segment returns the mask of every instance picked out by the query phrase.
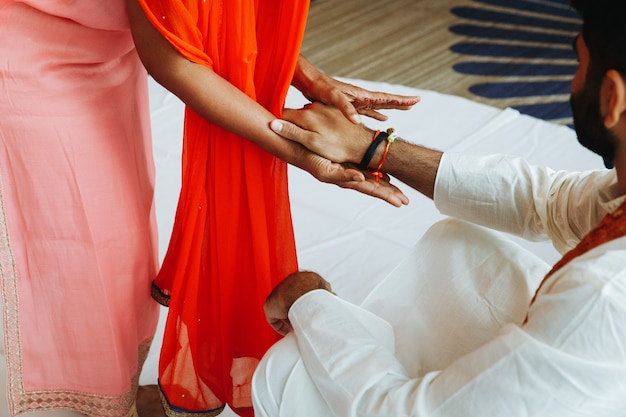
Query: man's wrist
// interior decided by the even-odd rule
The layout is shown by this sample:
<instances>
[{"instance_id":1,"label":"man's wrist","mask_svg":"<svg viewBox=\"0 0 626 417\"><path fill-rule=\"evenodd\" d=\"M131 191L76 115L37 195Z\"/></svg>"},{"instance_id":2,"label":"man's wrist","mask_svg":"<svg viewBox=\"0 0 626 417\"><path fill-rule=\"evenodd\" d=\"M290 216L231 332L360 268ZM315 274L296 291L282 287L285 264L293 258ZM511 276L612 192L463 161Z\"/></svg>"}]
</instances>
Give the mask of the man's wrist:
<instances>
[{"instance_id":1,"label":"man's wrist","mask_svg":"<svg viewBox=\"0 0 626 417\"><path fill-rule=\"evenodd\" d=\"M278 299L280 305L283 310L289 312L292 306L299 299L310 292L317 290L323 290L332 292L332 286L318 274L310 271L300 271L291 274L284 279L272 292Z\"/></svg>"},{"instance_id":2,"label":"man's wrist","mask_svg":"<svg viewBox=\"0 0 626 417\"><path fill-rule=\"evenodd\" d=\"M370 143L366 149L360 162L359 163L359 167L361 170L365 170L369 168L372 163L372 160L376 154L381 146L385 141L388 136L386 132L378 130L378 131L373 132L372 138Z\"/></svg>"},{"instance_id":3,"label":"man's wrist","mask_svg":"<svg viewBox=\"0 0 626 417\"><path fill-rule=\"evenodd\" d=\"M375 131L368 129L371 133L372 140L369 145L360 163L359 167L364 170L368 169L380 171L393 142L397 140L397 136L393 128L390 128L384 131Z\"/></svg>"}]
</instances>

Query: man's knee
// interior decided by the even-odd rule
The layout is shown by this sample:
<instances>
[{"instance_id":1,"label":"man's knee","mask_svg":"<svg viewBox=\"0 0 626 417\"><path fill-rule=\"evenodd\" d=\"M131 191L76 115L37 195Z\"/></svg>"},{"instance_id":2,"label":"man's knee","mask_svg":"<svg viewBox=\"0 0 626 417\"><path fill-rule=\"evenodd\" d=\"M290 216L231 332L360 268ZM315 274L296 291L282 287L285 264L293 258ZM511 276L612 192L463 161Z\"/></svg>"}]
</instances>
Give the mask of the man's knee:
<instances>
[{"instance_id":1,"label":"man's knee","mask_svg":"<svg viewBox=\"0 0 626 417\"><path fill-rule=\"evenodd\" d=\"M259 417L264 417L277 416L283 398L283 394L292 370L300 360L300 356L295 336L291 332L269 349L260 362L254 374L252 383L253 399L253 403L255 410L255 414Z\"/></svg>"},{"instance_id":2,"label":"man's knee","mask_svg":"<svg viewBox=\"0 0 626 417\"><path fill-rule=\"evenodd\" d=\"M477 234L485 236L494 237L496 236L497 232L464 220L451 217L439 221L431 225L422 238L427 240L435 237L438 242L444 241L448 243L451 241L464 241L471 238Z\"/></svg>"},{"instance_id":3,"label":"man's knee","mask_svg":"<svg viewBox=\"0 0 626 417\"><path fill-rule=\"evenodd\" d=\"M253 379L253 402L256 417L276 417L280 415L307 417L316 417L333 415L316 386L301 358L296 339L294 334L290 334L273 346L264 357L258 367Z\"/></svg>"}]
</instances>

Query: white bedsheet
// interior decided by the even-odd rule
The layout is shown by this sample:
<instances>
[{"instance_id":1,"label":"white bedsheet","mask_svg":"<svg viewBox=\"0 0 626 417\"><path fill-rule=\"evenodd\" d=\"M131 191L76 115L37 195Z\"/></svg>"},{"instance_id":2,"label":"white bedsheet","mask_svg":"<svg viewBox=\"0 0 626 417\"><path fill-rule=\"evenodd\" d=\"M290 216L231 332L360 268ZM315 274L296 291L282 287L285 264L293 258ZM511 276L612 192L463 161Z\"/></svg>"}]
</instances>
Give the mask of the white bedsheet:
<instances>
[{"instance_id":1,"label":"white bedsheet","mask_svg":"<svg viewBox=\"0 0 626 417\"><path fill-rule=\"evenodd\" d=\"M300 268L313 270L330 280L339 296L359 304L368 293L404 256L428 227L441 218L431 201L396 181L412 201L407 207L396 208L378 200L332 185L320 183L306 172L290 167L289 175L291 200ZM376 128L394 127L402 138L442 150L477 153L507 153L526 157L530 162L558 169L577 171L603 167L602 160L579 145L572 129L523 115L512 109L502 110L457 97L385 83L343 79L369 89L421 96L423 101L408 112L388 112L389 120L383 123L366 120L366 124ZM151 107L155 162L157 168L156 195L160 256L164 255L171 230L180 184L180 164L183 106L177 98L150 80ZM162 309L160 325L141 377L142 384L156 383L158 358L163 321L166 311ZM545 243L530 243L515 239L549 262L554 263L559 256L551 246ZM299 107L307 102L296 90L290 90L287 101L287 107ZM228 409L224 416L233 415Z\"/></svg>"}]
</instances>

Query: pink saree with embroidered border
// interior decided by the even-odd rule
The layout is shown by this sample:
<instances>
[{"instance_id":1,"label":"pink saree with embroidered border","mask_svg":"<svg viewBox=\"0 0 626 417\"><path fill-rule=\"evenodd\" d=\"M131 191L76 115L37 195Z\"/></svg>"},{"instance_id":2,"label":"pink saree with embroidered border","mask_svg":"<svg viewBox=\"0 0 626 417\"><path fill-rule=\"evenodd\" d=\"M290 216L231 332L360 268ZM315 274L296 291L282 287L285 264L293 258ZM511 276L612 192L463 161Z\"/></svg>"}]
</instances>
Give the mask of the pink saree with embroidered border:
<instances>
[{"instance_id":1,"label":"pink saree with embroidered border","mask_svg":"<svg viewBox=\"0 0 626 417\"><path fill-rule=\"evenodd\" d=\"M249 142L205 121L188 108L185 115L183 150L182 186L171 241L160 272L154 284L155 298L168 305L169 309L160 361L159 380L163 401L169 415L185 415L189 412L207 415L217 412L227 403L239 414L252 415L250 390L252 375L262 355L279 337L265 322L262 303L275 284L298 267L289 204L286 164ZM210 68L276 115L280 114L293 75L306 22L309 0L139 0L147 17L165 38L186 58Z\"/></svg>"},{"instance_id":2,"label":"pink saree with embroidered border","mask_svg":"<svg viewBox=\"0 0 626 417\"><path fill-rule=\"evenodd\" d=\"M123 0L0 0L0 264L10 407L13 413L41 410L68 409L92 416L124 417L132 410L140 371L157 324L159 307L150 296L150 286L158 268L156 226L153 199L154 179L146 73L135 51Z\"/></svg>"}]
</instances>

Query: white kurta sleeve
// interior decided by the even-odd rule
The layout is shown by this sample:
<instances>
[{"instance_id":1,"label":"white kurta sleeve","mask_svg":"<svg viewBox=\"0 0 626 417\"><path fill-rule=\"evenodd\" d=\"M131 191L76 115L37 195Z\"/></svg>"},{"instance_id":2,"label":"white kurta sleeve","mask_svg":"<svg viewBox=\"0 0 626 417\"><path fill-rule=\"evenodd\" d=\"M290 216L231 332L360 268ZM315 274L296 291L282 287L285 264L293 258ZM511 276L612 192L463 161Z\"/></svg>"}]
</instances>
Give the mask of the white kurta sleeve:
<instances>
[{"instance_id":1,"label":"white kurta sleeve","mask_svg":"<svg viewBox=\"0 0 626 417\"><path fill-rule=\"evenodd\" d=\"M626 277L625 243L623 239L598 248L573 261L554 275L547 293L542 295L533 306L528 323L523 327L510 324L503 327L499 335L485 345L455 361L444 369L411 378L398 361L393 351L393 338L379 318L323 291L315 291L304 296L293 305L289 317L294 328L302 359L313 381L335 415L345 417L368 416L420 416L425 417L442 416L519 417L622 416L626 405ZM430 343L426 335L422 343Z\"/></svg>"},{"instance_id":2,"label":"white kurta sleeve","mask_svg":"<svg viewBox=\"0 0 626 417\"><path fill-rule=\"evenodd\" d=\"M614 170L600 170L583 173L569 173L531 165L521 158L504 155L478 156L445 153L442 158L435 183L435 205L444 214L523 237L529 240L552 240L556 248L561 252L569 250L600 221L605 214L615 209L621 200L616 201L619 194L616 187L617 181Z\"/></svg>"}]
</instances>

